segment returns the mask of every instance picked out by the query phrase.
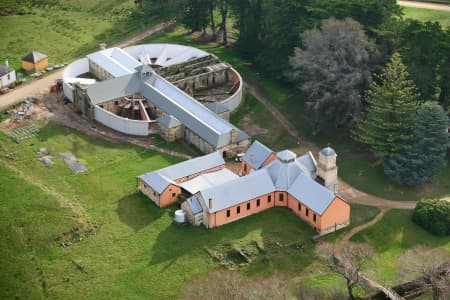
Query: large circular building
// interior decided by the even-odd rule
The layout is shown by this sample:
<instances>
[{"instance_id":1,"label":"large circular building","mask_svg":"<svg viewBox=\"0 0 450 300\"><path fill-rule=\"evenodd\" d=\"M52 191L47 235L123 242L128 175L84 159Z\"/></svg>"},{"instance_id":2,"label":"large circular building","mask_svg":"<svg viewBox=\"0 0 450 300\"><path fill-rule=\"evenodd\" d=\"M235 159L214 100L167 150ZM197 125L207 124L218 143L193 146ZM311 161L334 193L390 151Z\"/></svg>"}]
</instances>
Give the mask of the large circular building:
<instances>
[{"instance_id":1,"label":"large circular building","mask_svg":"<svg viewBox=\"0 0 450 300\"><path fill-rule=\"evenodd\" d=\"M67 66L63 74L63 87L65 97L72 102L76 110L86 116L115 130L129 135L146 136L152 133L159 133L169 141L182 138L196 146L204 152L222 151L226 157L247 149L250 141L248 135L228 122L229 113L238 107L242 99L242 78L230 65L219 60L216 56L192 47L170 44L145 44L122 49L117 47L101 50L91 54Z\"/></svg>"}]
</instances>

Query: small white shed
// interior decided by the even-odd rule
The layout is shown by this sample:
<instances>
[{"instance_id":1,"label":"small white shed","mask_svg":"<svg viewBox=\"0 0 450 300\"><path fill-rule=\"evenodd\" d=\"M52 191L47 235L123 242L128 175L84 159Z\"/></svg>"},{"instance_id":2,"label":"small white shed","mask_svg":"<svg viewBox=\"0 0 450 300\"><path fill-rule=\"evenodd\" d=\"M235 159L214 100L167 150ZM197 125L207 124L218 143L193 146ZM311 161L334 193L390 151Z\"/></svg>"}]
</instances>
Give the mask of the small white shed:
<instances>
[{"instance_id":1,"label":"small white shed","mask_svg":"<svg viewBox=\"0 0 450 300\"><path fill-rule=\"evenodd\" d=\"M9 65L8 60L6 60L4 65L0 65L0 89L3 88L7 87L12 84L16 82L16 74L15 70L9 67Z\"/></svg>"}]
</instances>

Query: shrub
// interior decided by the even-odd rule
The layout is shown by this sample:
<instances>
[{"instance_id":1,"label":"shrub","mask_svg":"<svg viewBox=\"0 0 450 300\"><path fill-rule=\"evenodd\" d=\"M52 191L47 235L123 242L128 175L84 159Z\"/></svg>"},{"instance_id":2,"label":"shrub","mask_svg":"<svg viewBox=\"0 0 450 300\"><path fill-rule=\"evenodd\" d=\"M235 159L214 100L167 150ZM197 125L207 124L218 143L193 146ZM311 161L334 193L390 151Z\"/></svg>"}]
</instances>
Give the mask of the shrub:
<instances>
[{"instance_id":1,"label":"shrub","mask_svg":"<svg viewBox=\"0 0 450 300\"><path fill-rule=\"evenodd\" d=\"M450 202L443 200L420 200L417 204L413 213L412 219L416 223L428 231L436 235L441 236L446 236L450 235Z\"/></svg>"}]
</instances>

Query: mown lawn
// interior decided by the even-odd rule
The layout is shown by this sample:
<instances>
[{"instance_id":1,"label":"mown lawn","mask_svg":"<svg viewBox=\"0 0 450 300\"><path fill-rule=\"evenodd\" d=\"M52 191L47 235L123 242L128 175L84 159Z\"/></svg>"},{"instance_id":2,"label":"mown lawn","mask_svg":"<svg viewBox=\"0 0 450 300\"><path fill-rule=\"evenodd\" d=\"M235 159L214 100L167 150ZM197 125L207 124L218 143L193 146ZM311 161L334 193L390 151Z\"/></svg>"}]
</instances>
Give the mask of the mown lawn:
<instances>
[{"instance_id":1,"label":"mown lawn","mask_svg":"<svg viewBox=\"0 0 450 300\"><path fill-rule=\"evenodd\" d=\"M444 27L450 26L450 11L441 11L437 10L420 8L410 7L403 7L404 17L415 19L425 22L430 21L434 22L438 22ZM448 1L447 4L450 4Z\"/></svg>"},{"instance_id":2,"label":"mown lawn","mask_svg":"<svg viewBox=\"0 0 450 300\"><path fill-rule=\"evenodd\" d=\"M384 175L381 163L370 155L366 146L355 143L346 135L332 129L324 130L316 135L312 135L315 128L308 118L304 107L305 97L289 87L285 86L267 78L256 70L252 69L251 64L238 56L232 49L220 46L216 43L198 43L189 35L188 31L178 26L175 30L167 32L145 39L141 43L175 43L193 46L214 54L225 61L230 63L243 77L258 82L265 90L273 105L283 112L301 134L321 147L329 145L337 150L338 156L339 176L355 187L367 193L394 200L418 200L422 198L438 198L449 195L450 187L450 165L433 179L431 183L418 188L403 187L392 182ZM250 101L233 116L231 120L236 124L250 111L257 117L253 119L264 128L270 131L264 135L255 135L259 139L265 141L269 146L276 147L277 128L273 137L270 137L272 125L271 118L264 117L265 113L260 104L250 98ZM281 141L281 145L285 146L293 145L286 137Z\"/></svg>"},{"instance_id":3,"label":"mown lawn","mask_svg":"<svg viewBox=\"0 0 450 300\"><path fill-rule=\"evenodd\" d=\"M2 29L0 33L0 60L3 64L4 59L9 59L10 65L18 70L21 68L21 58L34 49L48 55L50 64L60 64L64 62L70 62L75 59L98 49L100 43L112 44L144 29L157 21L142 15L138 12L133 0L111 0L107 1L95 0L86 0L66 1L62 0L50 1L29 1L9 0L0 5L0 9L5 15L0 14L0 22Z\"/></svg>"},{"instance_id":4,"label":"mown lawn","mask_svg":"<svg viewBox=\"0 0 450 300\"><path fill-rule=\"evenodd\" d=\"M411 221L412 210L389 210L380 222L354 236L350 241L368 243L376 249L377 253L372 262L375 277L381 282L385 282L388 284L395 284L399 283L399 277L396 271L399 266L399 256L405 251L419 245L431 248L438 248L447 252L450 256L450 237L443 238L432 235Z\"/></svg>"},{"instance_id":5,"label":"mown lawn","mask_svg":"<svg viewBox=\"0 0 450 300\"><path fill-rule=\"evenodd\" d=\"M72 130L51 124L44 127L38 137L26 140L19 144L13 143L5 134L0 134L0 191L3 196L0 201L1 218L0 229L3 239L0 261L3 267L0 279L0 298L7 299L15 298L36 299L45 298L64 299L75 299L81 297L88 299L109 299L113 298L130 299L142 298L153 299L172 299L177 296L183 286L198 276L204 276L212 269L223 266L237 267L247 276L270 274L276 271L291 273L299 273L311 263L314 246L310 239L314 233L312 229L286 209L273 209L213 230L188 226L179 228L171 223L175 207L160 209L139 193L135 189L137 175L175 163L178 159L133 146L112 144L92 139ZM84 240L65 248L54 240L78 228L86 228L95 223L98 229L95 235L82 236ZM88 173L73 175L58 155L69 150L88 168ZM35 158L35 151L43 146L53 154L54 167L47 168ZM237 255L240 250L246 253L252 259L248 262ZM297 249L299 244L303 246L302 250Z\"/></svg>"}]
</instances>

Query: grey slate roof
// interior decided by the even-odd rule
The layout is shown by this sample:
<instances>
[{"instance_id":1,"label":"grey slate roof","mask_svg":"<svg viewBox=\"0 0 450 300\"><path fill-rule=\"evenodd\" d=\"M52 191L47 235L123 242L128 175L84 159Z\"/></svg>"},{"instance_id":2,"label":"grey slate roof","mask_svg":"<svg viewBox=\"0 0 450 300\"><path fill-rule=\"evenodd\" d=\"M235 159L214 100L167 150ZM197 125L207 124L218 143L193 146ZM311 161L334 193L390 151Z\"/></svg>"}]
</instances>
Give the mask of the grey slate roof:
<instances>
[{"instance_id":1,"label":"grey slate roof","mask_svg":"<svg viewBox=\"0 0 450 300\"><path fill-rule=\"evenodd\" d=\"M3 76L13 71L15 70L5 65L0 65L0 76Z\"/></svg>"},{"instance_id":2,"label":"grey slate roof","mask_svg":"<svg viewBox=\"0 0 450 300\"><path fill-rule=\"evenodd\" d=\"M199 213L203 211L202 207L201 206L197 197L197 196L193 195L195 196L193 196L187 200L187 202L191 210L194 215Z\"/></svg>"},{"instance_id":3,"label":"grey slate roof","mask_svg":"<svg viewBox=\"0 0 450 300\"><path fill-rule=\"evenodd\" d=\"M272 150L263 144L256 140L252 144L248 149L242 159L255 170L259 169L264 162L273 152Z\"/></svg>"},{"instance_id":4,"label":"grey slate roof","mask_svg":"<svg viewBox=\"0 0 450 300\"><path fill-rule=\"evenodd\" d=\"M179 186L180 186L191 194L194 194L201 190L209 188L215 185L219 185L234 179L239 178L239 176L227 169L222 169L215 172L206 173L196 177L193 179L180 183Z\"/></svg>"},{"instance_id":5,"label":"grey slate roof","mask_svg":"<svg viewBox=\"0 0 450 300\"><path fill-rule=\"evenodd\" d=\"M200 201L204 201L210 213L213 213L258 197L273 192L275 188L269 175L265 168L247 175L227 182L223 184L219 185L200 191L198 195L202 196ZM209 199L212 198L212 209L209 208Z\"/></svg>"},{"instance_id":6,"label":"grey slate roof","mask_svg":"<svg viewBox=\"0 0 450 300\"><path fill-rule=\"evenodd\" d=\"M320 215L322 215L327 208L331 203L336 196L329 190L312 179L300 174L297 178L293 184L287 191L298 200L307 206L312 210Z\"/></svg>"},{"instance_id":7,"label":"grey slate roof","mask_svg":"<svg viewBox=\"0 0 450 300\"><path fill-rule=\"evenodd\" d=\"M191 159L174 165L138 176L140 178L159 193L163 191L171 184L175 184L175 180L180 178L194 174L216 167L226 164L222 156L218 151L213 153Z\"/></svg>"},{"instance_id":8,"label":"grey slate roof","mask_svg":"<svg viewBox=\"0 0 450 300\"><path fill-rule=\"evenodd\" d=\"M174 128L179 126L183 124L182 123L174 117L170 115L165 115L158 118L157 121L160 125L165 127L168 128Z\"/></svg>"},{"instance_id":9,"label":"grey slate roof","mask_svg":"<svg viewBox=\"0 0 450 300\"><path fill-rule=\"evenodd\" d=\"M335 150L330 147L327 147L323 149L320 151L324 156L331 156L336 154Z\"/></svg>"},{"instance_id":10,"label":"grey slate roof","mask_svg":"<svg viewBox=\"0 0 450 300\"><path fill-rule=\"evenodd\" d=\"M220 103L216 102L209 102L204 105L208 108L208 109L217 114L222 114L220 113L228 112L229 110L226 106Z\"/></svg>"},{"instance_id":11,"label":"grey slate roof","mask_svg":"<svg viewBox=\"0 0 450 300\"><path fill-rule=\"evenodd\" d=\"M37 51L31 51L30 53L22 58L23 61L26 61L32 63L36 63L48 57L48 56L44 54Z\"/></svg>"}]
</instances>

